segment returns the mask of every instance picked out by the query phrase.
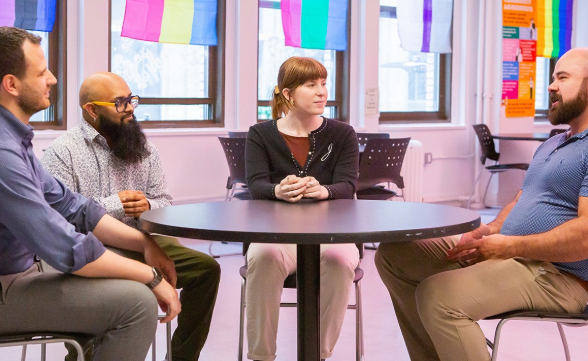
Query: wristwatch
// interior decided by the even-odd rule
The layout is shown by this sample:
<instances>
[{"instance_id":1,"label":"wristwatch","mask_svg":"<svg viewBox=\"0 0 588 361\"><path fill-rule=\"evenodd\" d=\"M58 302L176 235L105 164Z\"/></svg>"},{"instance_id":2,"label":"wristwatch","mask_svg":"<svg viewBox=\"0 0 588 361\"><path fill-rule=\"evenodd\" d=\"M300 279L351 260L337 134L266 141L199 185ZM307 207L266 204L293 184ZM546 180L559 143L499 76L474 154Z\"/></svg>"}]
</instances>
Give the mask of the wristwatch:
<instances>
[{"instance_id":1,"label":"wristwatch","mask_svg":"<svg viewBox=\"0 0 588 361\"><path fill-rule=\"evenodd\" d=\"M154 266L152 269L152 271L154 276L152 280L152 281L146 284L149 289L152 290L161 282L163 277L162 276L157 270Z\"/></svg>"}]
</instances>

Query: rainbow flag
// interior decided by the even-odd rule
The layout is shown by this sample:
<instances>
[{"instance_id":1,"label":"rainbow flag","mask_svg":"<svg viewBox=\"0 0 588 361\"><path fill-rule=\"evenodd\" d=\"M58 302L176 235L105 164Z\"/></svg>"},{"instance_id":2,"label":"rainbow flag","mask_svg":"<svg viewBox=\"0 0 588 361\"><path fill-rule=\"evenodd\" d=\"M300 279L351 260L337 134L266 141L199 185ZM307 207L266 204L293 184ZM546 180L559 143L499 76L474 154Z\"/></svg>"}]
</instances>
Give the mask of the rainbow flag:
<instances>
[{"instance_id":1,"label":"rainbow flag","mask_svg":"<svg viewBox=\"0 0 588 361\"><path fill-rule=\"evenodd\" d=\"M0 26L7 26L20 28L30 30L51 32L53 28L56 16L56 0L0 0Z\"/></svg>"},{"instance_id":2,"label":"rainbow flag","mask_svg":"<svg viewBox=\"0 0 588 361\"><path fill-rule=\"evenodd\" d=\"M537 18L536 22L538 32L537 41L537 49L536 56L551 58L558 58L571 48L571 38L573 15L573 0L537 0L537 6L536 10Z\"/></svg>"},{"instance_id":3,"label":"rainbow flag","mask_svg":"<svg viewBox=\"0 0 588 361\"><path fill-rule=\"evenodd\" d=\"M156 42L204 45L217 45L217 33L216 29L217 11L217 0L127 0L121 36L141 40Z\"/></svg>"},{"instance_id":4,"label":"rainbow flag","mask_svg":"<svg viewBox=\"0 0 588 361\"><path fill-rule=\"evenodd\" d=\"M450 53L451 51L453 0L398 0L397 5L397 20L398 32L401 43L401 47L406 51L438 53Z\"/></svg>"},{"instance_id":5,"label":"rainbow flag","mask_svg":"<svg viewBox=\"0 0 588 361\"><path fill-rule=\"evenodd\" d=\"M285 39L285 45L294 47L314 49L346 50L347 46L347 24L348 0L281 0L281 6L282 22Z\"/></svg>"}]
</instances>

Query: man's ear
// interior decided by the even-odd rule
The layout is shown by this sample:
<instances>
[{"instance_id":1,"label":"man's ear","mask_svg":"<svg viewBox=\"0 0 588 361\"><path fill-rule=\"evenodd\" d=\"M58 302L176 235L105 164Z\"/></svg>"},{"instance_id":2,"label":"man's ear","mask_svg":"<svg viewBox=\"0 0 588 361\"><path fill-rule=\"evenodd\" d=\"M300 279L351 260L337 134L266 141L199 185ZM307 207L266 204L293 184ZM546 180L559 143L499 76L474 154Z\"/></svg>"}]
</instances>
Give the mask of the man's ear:
<instances>
[{"instance_id":1,"label":"man's ear","mask_svg":"<svg viewBox=\"0 0 588 361\"><path fill-rule=\"evenodd\" d=\"M98 113L97 113L94 105L90 103L86 103L83 107L84 110L87 111L90 116L95 120L97 119L98 115Z\"/></svg>"},{"instance_id":2,"label":"man's ear","mask_svg":"<svg viewBox=\"0 0 588 361\"><path fill-rule=\"evenodd\" d=\"M18 89L19 84L20 80L15 76L11 74L6 74L8 75L5 75L0 84L0 85L7 93L12 95L13 96L18 97L20 93Z\"/></svg>"}]
</instances>

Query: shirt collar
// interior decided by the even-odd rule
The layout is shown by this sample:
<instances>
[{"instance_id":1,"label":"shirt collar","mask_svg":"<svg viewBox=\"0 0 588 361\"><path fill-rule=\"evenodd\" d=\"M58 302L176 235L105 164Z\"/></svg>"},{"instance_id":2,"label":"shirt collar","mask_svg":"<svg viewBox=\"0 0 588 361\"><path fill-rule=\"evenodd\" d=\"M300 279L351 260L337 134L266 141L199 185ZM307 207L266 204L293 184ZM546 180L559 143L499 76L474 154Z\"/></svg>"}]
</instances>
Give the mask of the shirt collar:
<instances>
[{"instance_id":1,"label":"shirt collar","mask_svg":"<svg viewBox=\"0 0 588 361\"><path fill-rule=\"evenodd\" d=\"M29 124L25 124L20 121L17 117L4 107L0 105L0 118L3 118L5 121L6 127L10 133L11 133L25 145L29 146L34 136L33 128Z\"/></svg>"},{"instance_id":2,"label":"shirt collar","mask_svg":"<svg viewBox=\"0 0 588 361\"><path fill-rule=\"evenodd\" d=\"M94 141L108 148L108 144L105 138L91 125L84 119L82 117L82 121L80 127L83 135L85 139L91 142Z\"/></svg>"}]
</instances>

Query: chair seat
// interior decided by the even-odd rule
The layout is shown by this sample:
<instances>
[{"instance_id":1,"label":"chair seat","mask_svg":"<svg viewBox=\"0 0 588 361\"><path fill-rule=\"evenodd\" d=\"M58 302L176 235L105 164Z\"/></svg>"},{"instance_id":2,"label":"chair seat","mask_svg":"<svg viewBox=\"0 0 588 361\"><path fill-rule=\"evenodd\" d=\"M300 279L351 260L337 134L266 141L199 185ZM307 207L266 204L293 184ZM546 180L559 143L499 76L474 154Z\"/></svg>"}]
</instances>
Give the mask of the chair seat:
<instances>
[{"instance_id":1,"label":"chair seat","mask_svg":"<svg viewBox=\"0 0 588 361\"><path fill-rule=\"evenodd\" d=\"M528 170L530 164L526 163L508 163L506 164L501 164L488 166L484 167L489 171L500 171L512 169Z\"/></svg>"},{"instance_id":2,"label":"chair seat","mask_svg":"<svg viewBox=\"0 0 588 361\"><path fill-rule=\"evenodd\" d=\"M236 198L240 200L251 200L252 198L250 192L247 190L242 190L244 191L237 192L234 194L233 195L234 198Z\"/></svg>"},{"instance_id":3,"label":"chair seat","mask_svg":"<svg viewBox=\"0 0 588 361\"><path fill-rule=\"evenodd\" d=\"M286 278L284 282L284 288L292 288L292 289L296 288L296 273L293 273ZM355 270L355 273L353 282L356 283L362 279L364 275L364 271L360 268L358 266ZM242 278L245 279L247 278L247 265L243 265L239 270L239 272Z\"/></svg>"},{"instance_id":4,"label":"chair seat","mask_svg":"<svg viewBox=\"0 0 588 361\"><path fill-rule=\"evenodd\" d=\"M31 333L9 334L0 334L0 343L16 342L35 339L36 338L59 339L90 339L96 336L91 335L79 333L67 333L45 332L29 332Z\"/></svg>"},{"instance_id":5,"label":"chair seat","mask_svg":"<svg viewBox=\"0 0 588 361\"><path fill-rule=\"evenodd\" d=\"M386 200L396 196L397 193L393 191L380 186L375 186L364 189L356 191L357 199L380 200Z\"/></svg>"},{"instance_id":6,"label":"chair seat","mask_svg":"<svg viewBox=\"0 0 588 361\"><path fill-rule=\"evenodd\" d=\"M557 313L534 311L512 311L492 316L485 318L486 320L507 319L524 319L547 320L551 320L554 322L559 322L564 323L568 322L573 323L581 323L588 322L588 311L586 310L582 313Z\"/></svg>"}]
</instances>

